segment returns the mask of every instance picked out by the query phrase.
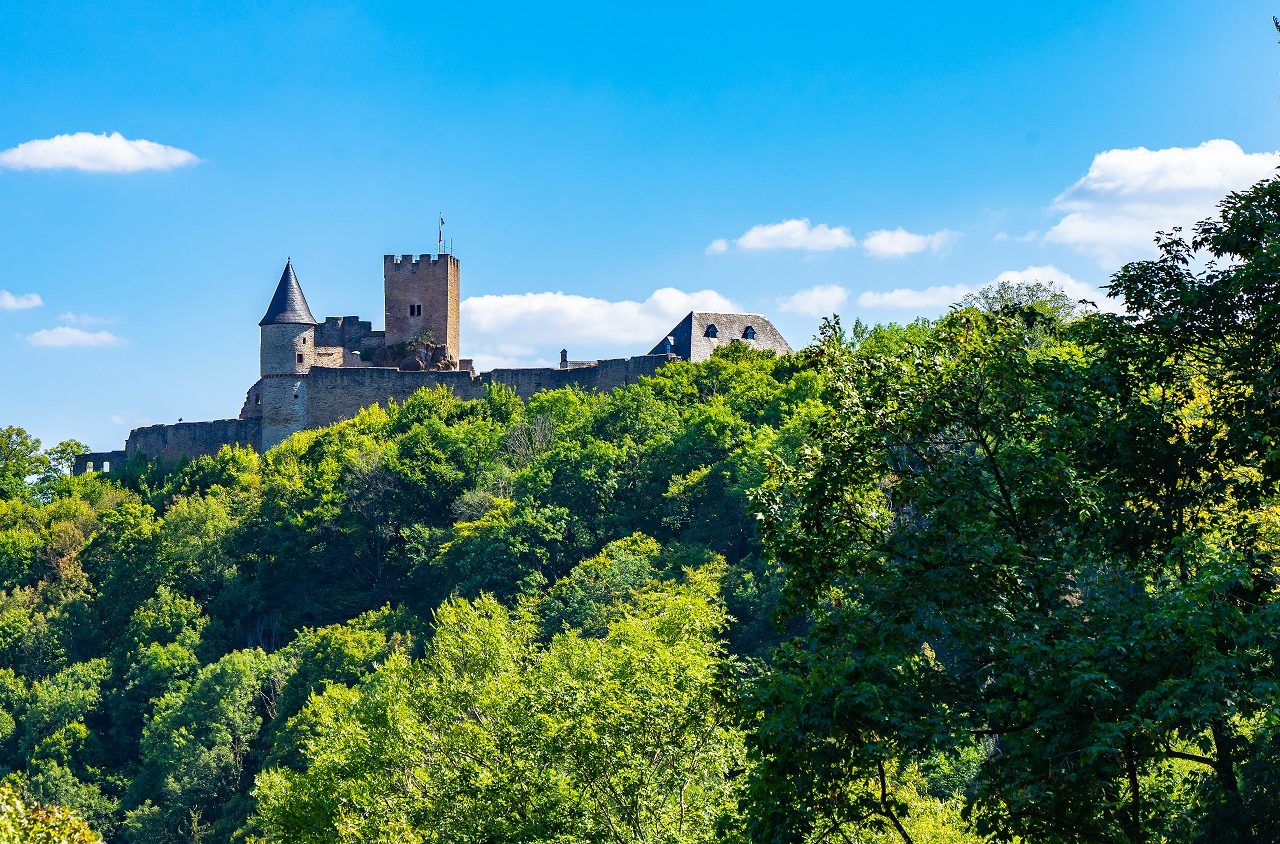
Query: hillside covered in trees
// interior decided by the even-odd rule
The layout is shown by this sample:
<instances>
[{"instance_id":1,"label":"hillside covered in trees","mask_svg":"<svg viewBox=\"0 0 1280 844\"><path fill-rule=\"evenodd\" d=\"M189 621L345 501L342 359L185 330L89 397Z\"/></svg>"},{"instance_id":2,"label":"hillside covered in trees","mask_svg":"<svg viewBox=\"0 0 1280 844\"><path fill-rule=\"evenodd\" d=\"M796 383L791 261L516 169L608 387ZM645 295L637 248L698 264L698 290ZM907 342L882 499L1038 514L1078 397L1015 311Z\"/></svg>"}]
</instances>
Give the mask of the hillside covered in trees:
<instances>
[{"instance_id":1,"label":"hillside covered in trees","mask_svg":"<svg viewBox=\"0 0 1280 844\"><path fill-rule=\"evenodd\" d=\"M1110 316L1045 288L990 288L933 322L842 329L833 319L813 346L785 359L730 346L703 364L676 363L610 396L557 389L524 402L501 388L474 402L435 390L290 439L264 455L233 449L177 467L130 465L120 477L65 475L74 442L47 451L16 427L0 435L0 830L41 829L48 840L117 842L693 842L710 841L1103 842L1280 840L1280 212L1280 180L1231 197L1192 235L1161 235L1161 258L1127 265L1111 282L1133 316Z\"/></svg>"}]
</instances>

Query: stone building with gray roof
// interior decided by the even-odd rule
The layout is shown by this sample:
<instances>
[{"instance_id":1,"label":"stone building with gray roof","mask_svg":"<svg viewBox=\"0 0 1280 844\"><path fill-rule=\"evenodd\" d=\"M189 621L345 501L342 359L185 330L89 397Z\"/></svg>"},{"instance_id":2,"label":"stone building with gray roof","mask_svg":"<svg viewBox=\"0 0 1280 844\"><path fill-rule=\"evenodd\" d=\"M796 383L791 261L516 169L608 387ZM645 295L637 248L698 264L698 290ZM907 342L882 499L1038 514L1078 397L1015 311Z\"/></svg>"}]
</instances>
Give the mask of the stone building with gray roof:
<instances>
[{"instance_id":1,"label":"stone building with gray roof","mask_svg":"<svg viewBox=\"0 0 1280 844\"><path fill-rule=\"evenodd\" d=\"M441 254L384 256L384 330L374 331L370 322L356 316L328 317L321 323L313 316L291 261L287 262L260 323L260 378L249 388L238 418L143 427L132 431L123 450L81 455L74 471L108 471L131 457L174 462L216 452L225 445L241 443L262 452L297 432L353 417L363 407L392 400L402 401L421 388L444 386L463 399L483 398L490 384L506 384L524 399L541 390L571 386L607 392L653 374L661 366L673 360L704 361L720 346L735 342L785 355L792 349L767 318L753 314L690 312L644 356L571 362L563 350L559 367L498 369L477 374L471 360L459 357L460 265L456 256Z\"/></svg>"},{"instance_id":2,"label":"stone building with gray roof","mask_svg":"<svg viewBox=\"0 0 1280 844\"><path fill-rule=\"evenodd\" d=\"M648 354L672 354L681 359L697 362L707 360L716 348L737 342L756 349L771 350L781 355L790 353L792 348L767 318L757 314L696 312L686 315Z\"/></svg>"}]
</instances>

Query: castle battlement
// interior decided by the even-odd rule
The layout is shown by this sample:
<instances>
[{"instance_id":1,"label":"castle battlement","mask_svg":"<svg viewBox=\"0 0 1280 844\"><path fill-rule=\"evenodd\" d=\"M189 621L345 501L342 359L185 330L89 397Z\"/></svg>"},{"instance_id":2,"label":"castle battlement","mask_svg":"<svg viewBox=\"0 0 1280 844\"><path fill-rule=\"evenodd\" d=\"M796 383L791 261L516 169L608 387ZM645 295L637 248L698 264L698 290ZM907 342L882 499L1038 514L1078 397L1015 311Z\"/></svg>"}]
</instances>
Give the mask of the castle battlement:
<instances>
[{"instance_id":1,"label":"castle battlement","mask_svg":"<svg viewBox=\"0 0 1280 844\"><path fill-rule=\"evenodd\" d=\"M399 272L417 272L421 268L443 263L447 266L451 263L457 263L457 257L447 253L434 254L427 253L415 257L413 254L397 255L384 255L384 270L388 269Z\"/></svg>"}]
</instances>

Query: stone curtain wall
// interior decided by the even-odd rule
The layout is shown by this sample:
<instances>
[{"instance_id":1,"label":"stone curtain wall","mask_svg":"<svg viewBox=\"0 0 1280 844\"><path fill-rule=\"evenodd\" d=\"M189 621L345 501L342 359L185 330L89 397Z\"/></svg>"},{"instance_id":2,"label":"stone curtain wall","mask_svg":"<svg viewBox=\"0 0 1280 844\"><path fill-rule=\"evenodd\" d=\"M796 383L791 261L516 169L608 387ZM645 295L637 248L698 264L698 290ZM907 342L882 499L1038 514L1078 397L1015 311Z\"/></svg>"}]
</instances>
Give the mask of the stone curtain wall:
<instances>
[{"instance_id":1,"label":"stone curtain wall","mask_svg":"<svg viewBox=\"0 0 1280 844\"><path fill-rule=\"evenodd\" d=\"M125 452L129 458L141 455L153 460L175 462L184 458L215 454L224 445L237 444L248 445L257 449L261 440L261 424L259 420L227 419L203 422L184 422L171 425L157 425L136 429L130 434Z\"/></svg>"},{"instance_id":2,"label":"stone curtain wall","mask_svg":"<svg viewBox=\"0 0 1280 844\"><path fill-rule=\"evenodd\" d=\"M387 368L346 369L313 367L307 377L307 401L306 428L318 427L353 417L362 408L375 403L385 405L388 399L403 401L419 389L446 386L462 399L483 398L488 383L507 384L522 398L527 399L540 390L574 386L589 390L610 391L653 373L669 359L663 355L650 355L623 359L601 360L597 366L566 370L556 368L500 369L474 377L467 371L433 372L410 372Z\"/></svg>"},{"instance_id":3,"label":"stone curtain wall","mask_svg":"<svg viewBox=\"0 0 1280 844\"><path fill-rule=\"evenodd\" d=\"M385 406L389 398L401 402L421 388L448 387L461 399L482 399L489 384L506 384L525 400L541 390L575 386L585 390L608 392L653 374L672 358L665 355L649 355L599 361L596 365L578 368L501 369L475 376L469 371L411 372L388 368L335 368L314 366L307 375L266 377L249 390L243 418L149 426L132 431L124 452L102 452L83 455L76 460L75 473L83 473L91 462L96 470L107 460L114 466L126 457L142 456L167 463L216 453L223 445L242 444L263 451L296 431L330 424L353 417L363 408L376 403ZM264 394L262 406L255 402L253 396Z\"/></svg>"}]
</instances>

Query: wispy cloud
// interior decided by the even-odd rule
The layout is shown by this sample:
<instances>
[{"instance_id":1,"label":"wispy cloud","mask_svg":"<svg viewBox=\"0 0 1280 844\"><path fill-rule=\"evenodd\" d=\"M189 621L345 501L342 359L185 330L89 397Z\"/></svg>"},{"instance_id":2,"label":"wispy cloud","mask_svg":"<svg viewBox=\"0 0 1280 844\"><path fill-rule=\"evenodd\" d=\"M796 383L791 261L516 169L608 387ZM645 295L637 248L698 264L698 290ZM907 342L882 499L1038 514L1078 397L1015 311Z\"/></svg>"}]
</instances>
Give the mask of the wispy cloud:
<instances>
[{"instance_id":1,"label":"wispy cloud","mask_svg":"<svg viewBox=\"0 0 1280 844\"><path fill-rule=\"evenodd\" d=\"M54 328L40 329L26 336L27 341L30 345L38 347L100 347L115 346L124 342L121 338L107 331L87 331L83 329L67 326L59 326Z\"/></svg>"},{"instance_id":2,"label":"wispy cloud","mask_svg":"<svg viewBox=\"0 0 1280 844\"><path fill-rule=\"evenodd\" d=\"M1041 237L1041 233L1037 230L1032 230L1020 235L1013 235L1004 231L997 232L994 236L994 241L1003 242L1011 241L1021 243L1027 243L1036 241Z\"/></svg>"},{"instance_id":3,"label":"wispy cloud","mask_svg":"<svg viewBox=\"0 0 1280 844\"><path fill-rule=\"evenodd\" d=\"M557 360L560 347L568 347L580 357L642 354L659 341L689 310L738 311L736 303L712 289L690 292L668 287L656 290L644 301L607 299L555 292L473 296L461 302L461 317L470 357L475 358L477 367L545 365L548 360Z\"/></svg>"},{"instance_id":4,"label":"wispy cloud","mask_svg":"<svg viewBox=\"0 0 1280 844\"><path fill-rule=\"evenodd\" d=\"M1105 268L1154 254L1153 237L1156 232L1178 226L1188 227L1212 214L1217 202L1228 192L1243 189L1275 173L1280 157L1276 152L1245 153L1237 143L1217 138L1192 147L1113 149L1096 154L1086 174L1054 200L1053 210L1063 215L1044 236L1046 242L1067 245L1096 258Z\"/></svg>"},{"instance_id":5,"label":"wispy cloud","mask_svg":"<svg viewBox=\"0 0 1280 844\"><path fill-rule=\"evenodd\" d=\"M19 294L14 294L0 288L0 310L17 310L35 308L43 305L43 301L40 295L35 293Z\"/></svg>"},{"instance_id":6,"label":"wispy cloud","mask_svg":"<svg viewBox=\"0 0 1280 844\"><path fill-rule=\"evenodd\" d=\"M852 248L856 245L856 240L846 227L822 223L815 225L807 218L791 218L775 223L754 225L733 242L738 249L748 251L781 250L796 250L813 252ZM707 248L708 254L716 254L727 251L729 244L724 238L713 241Z\"/></svg>"},{"instance_id":7,"label":"wispy cloud","mask_svg":"<svg viewBox=\"0 0 1280 844\"><path fill-rule=\"evenodd\" d=\"M101 316L84 313L65 312L57 316L58 321L84 327L109 324L119 321L114 317Z\"/></svg>"},{"instance_id":8,"label":"wispy cloud","mask_svg":"<svg viewBox=\"0 0 1280 844\"><path fill-rule=\"evenodd\" d=\"M849 291L840 285L826 284L800 290L793 294L778 300L778 306L781 311L812 317L826 316L836 312L846 303L849 297Z\"/></svg>"},{"instance_id":9,"label":"wispy cloud","mask_svg":"<svg viewBox=\"0 0 1280 844\"><path fill-rule=\"evenodd\" d=\"M189 151L143 139L129 140L118 132L97 134L86 132L78 132L24 142L0 152L0 169L27 170L67 169L96 172L133 172L149 170L168 170L198 163L200 159Z\"/></svg>"}]
</instances>

